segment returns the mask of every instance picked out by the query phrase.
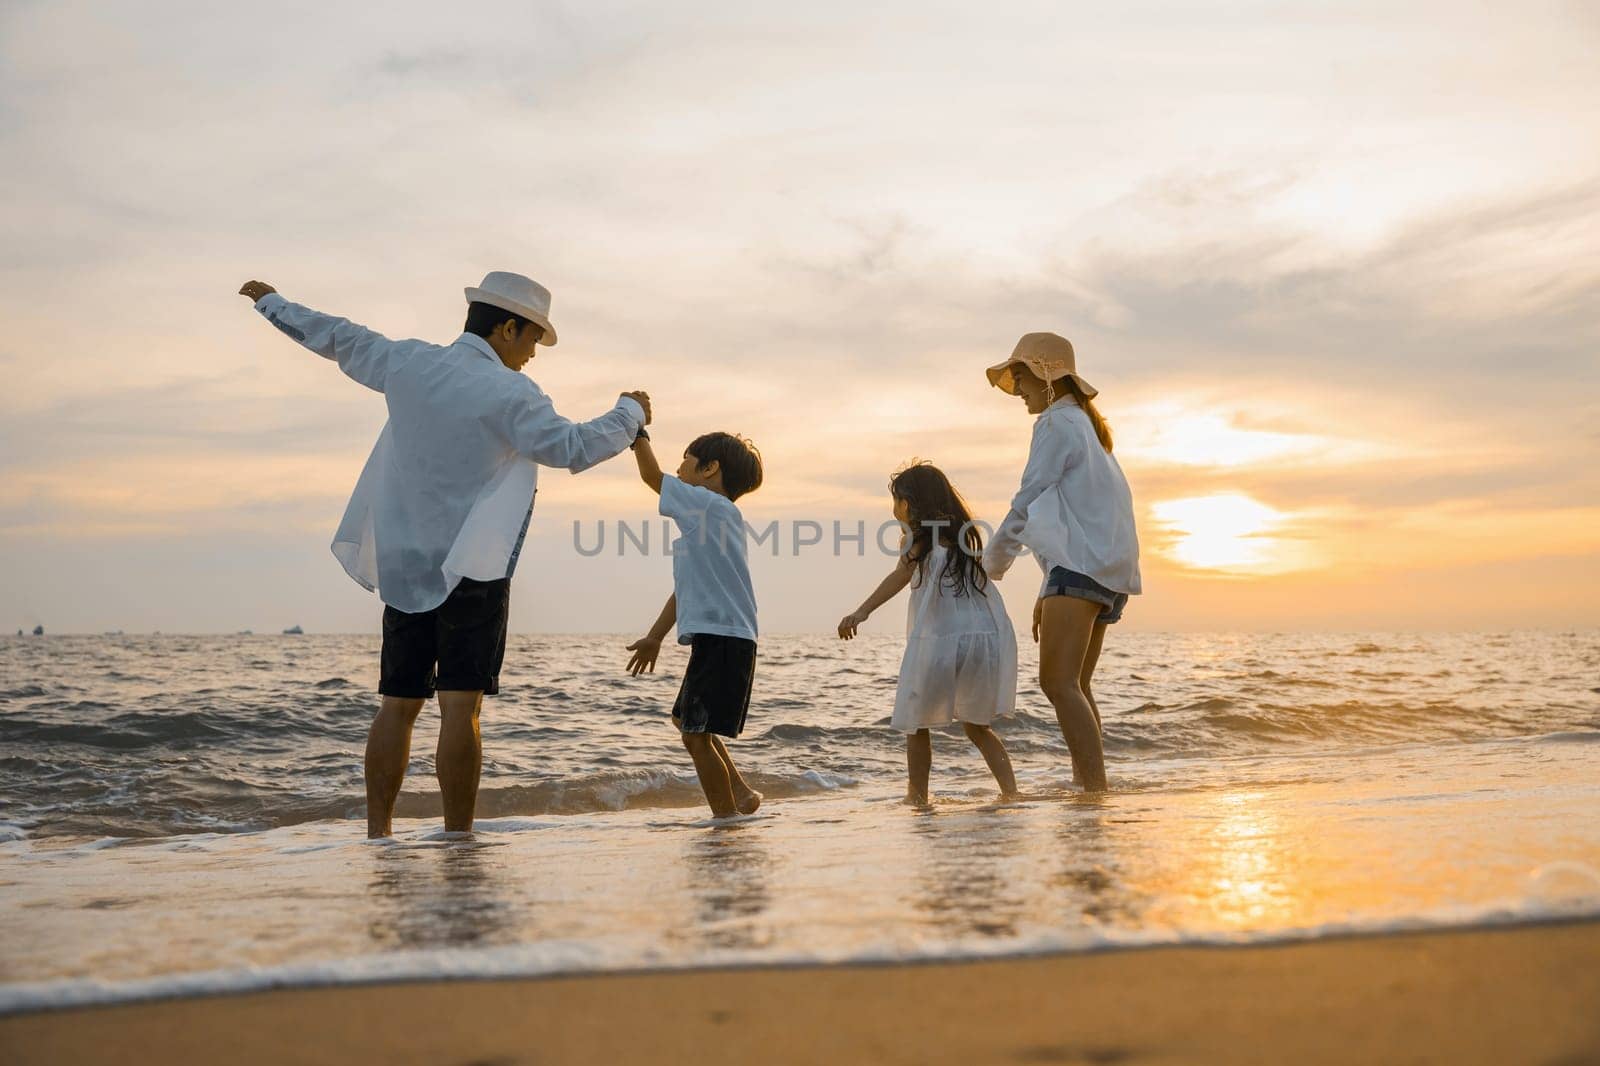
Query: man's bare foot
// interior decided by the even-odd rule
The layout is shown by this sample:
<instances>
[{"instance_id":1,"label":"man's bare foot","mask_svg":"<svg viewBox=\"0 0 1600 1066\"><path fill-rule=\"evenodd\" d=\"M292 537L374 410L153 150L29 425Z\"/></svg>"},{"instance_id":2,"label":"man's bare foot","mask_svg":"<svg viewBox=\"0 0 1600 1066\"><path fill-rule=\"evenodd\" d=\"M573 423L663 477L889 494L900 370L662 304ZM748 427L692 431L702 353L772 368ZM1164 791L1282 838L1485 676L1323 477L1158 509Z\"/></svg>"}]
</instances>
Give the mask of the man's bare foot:
<instances>
[{"instance_id":1,"label":"man's bare foot","mask_svg":"<svg viewBox=\"0 0 1600 1066\"><path fill-rule=\"evenodd\" d=\"M918 807L926 807L930 806L929 798L926 793L919 793L909 790L908 791L904 802L909 806Z\"/></svg>"},{"instance_id":2,"label":"man's bare foot","mask_svg":"<svg viewBox=\"0 0 1600 1066\"><path fill-rule=\"evenodd\" d=\"M740 814L747 815L755 813L760 807L764 798L763 794L751 789L736 797L736 808Z\"/></svg>"}]
</instances>

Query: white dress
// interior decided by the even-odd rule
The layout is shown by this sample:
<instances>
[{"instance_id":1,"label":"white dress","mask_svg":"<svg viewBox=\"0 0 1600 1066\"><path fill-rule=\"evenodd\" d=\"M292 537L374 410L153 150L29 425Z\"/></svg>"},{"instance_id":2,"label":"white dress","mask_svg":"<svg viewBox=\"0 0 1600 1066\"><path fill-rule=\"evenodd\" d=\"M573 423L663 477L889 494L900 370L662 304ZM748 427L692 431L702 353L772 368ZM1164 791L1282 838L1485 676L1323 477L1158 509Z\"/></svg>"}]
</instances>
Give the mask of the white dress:
<instances>
[{"instance_id":1,"label":"white dress","mask_svg":"<svg viewBox=\"0 0 1600 1066\"><path fill-rule=\"evenodd\" d=\"M928 556L923 574L912 578L907 616L907 642L902 662L891 726L907 733L956 721L984 724L1014 711L1017 682L1017 652L1014 631L995 582L988 582L981 593L969 589L958 596L941 577L949 549L936 543Z\"/></svg>"}]
</instances>

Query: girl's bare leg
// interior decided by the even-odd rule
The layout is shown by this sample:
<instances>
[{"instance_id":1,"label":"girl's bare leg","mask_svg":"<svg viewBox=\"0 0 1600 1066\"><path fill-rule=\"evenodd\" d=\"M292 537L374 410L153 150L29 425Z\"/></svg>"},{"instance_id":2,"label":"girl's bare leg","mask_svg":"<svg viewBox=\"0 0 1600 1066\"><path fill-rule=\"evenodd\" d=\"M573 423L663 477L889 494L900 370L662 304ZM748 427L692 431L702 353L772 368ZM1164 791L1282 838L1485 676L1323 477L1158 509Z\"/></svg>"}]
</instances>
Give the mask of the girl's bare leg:
<instances>
[{"instance_id":1,"label":"girl's bare leg","mask_svg":"<svg viewBox=\"0 0 1600 1066\"><path fill-rule=\"evenodd\" d=\"M928 793L931 762L931 736L927 728L907 735L907 762L909 778L907 796L907 803L924 807L929 802Z\"/></svg>"},{"instance_id":2,"label":"girl's bare leg","mask_svg":"<svg viewBox=\"0 0 1600 1066\"><path fill-rule=\"evenodd\" d=\"M1080 679L1101 606L1090 601L1068 596L1052 596L1044 598L1042 606L1040 652L1040 682L1043 693L1053 706L1064 738L1070 751L1076 777L1087 791L1098 792L1107 788L1102 741L1094 709L1082 688Z\"/></svg>"},{"instance_id":3,"label":"girl's bare leg","mask_svg":"<svg viewBox=\"0 0 1600 1066\"><path fill-rule=\"evenodd\" d=\"M996 780L1003 798L1017 795L1018 791L1011 761L1000 737L990 726L963 722L964 730L969 740L979 749Z\"/></svg>"}]
</instances>

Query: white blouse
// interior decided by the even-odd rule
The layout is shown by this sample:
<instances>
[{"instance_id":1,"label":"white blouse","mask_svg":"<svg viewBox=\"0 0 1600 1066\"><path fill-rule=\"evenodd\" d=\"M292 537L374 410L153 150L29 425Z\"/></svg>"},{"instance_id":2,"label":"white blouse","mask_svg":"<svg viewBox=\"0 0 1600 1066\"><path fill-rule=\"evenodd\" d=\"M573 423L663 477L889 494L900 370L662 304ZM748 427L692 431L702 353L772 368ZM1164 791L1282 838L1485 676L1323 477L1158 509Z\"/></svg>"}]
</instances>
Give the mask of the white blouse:
<instances>
[{"instance_id":1,"label":"white blouse","mask_svg":"<svg viewBox=\"0 0 1600 1066\"><path fill-rule=\"evenodd\" d=\"M610 411L588 422L574 423L557 414L550 399L531 379L506 367L485 340L468 332L444 347L419 340L394 341L347 320L317 312L270 293L255 308L287 336L338 365L351 378L384 396L390 415L361 474L331 547L351 578L400 611L419 614L441 605L462 578L487 581L511 576L531 517L539 464L581 472L628 449L644 419L643 409L625 396Z\"/></svg>"},{"instance_id":2,"label":"white blouse","mask_svg":"<svg viewBox=\"0 0 1600 1066\"><path fill-rule=\"evenodd\" d=\"M1069 395L1053 403L1036 418L1026 467L1009 512L983 554L985 570L998 581L1024 547L1033 552L1045 574L1056 565L1084 574L1114 592L1140 594L1139 550L1130 488L1118 461L1099 442L1088 414Z\"/></svg>"}]
</instances>

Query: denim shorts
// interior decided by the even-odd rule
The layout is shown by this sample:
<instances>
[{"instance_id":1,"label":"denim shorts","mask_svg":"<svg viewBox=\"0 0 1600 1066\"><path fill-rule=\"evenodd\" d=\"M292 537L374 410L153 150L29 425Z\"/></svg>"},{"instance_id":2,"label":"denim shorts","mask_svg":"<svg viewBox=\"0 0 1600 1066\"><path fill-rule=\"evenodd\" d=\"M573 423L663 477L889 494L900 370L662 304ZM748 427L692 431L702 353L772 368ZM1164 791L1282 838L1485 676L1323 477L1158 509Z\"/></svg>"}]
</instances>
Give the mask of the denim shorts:
<instances>
[{"instance_id":1,"label":"denim shorts","mask_svg":"<svg viewBox=\"0 0 1600 1066\"><path fill-rule=\"evenodd\" d=\"M1106 588L1086 575L1059 566L1051 568L1047 578L1047 585L1040 598L1058 595L1070 596L1100 604L1104 608L1096 619L1098 624L1114 624L1120 620L1129 598L1128 594L1115 592Z\"/></svg>"}]
</instances>

